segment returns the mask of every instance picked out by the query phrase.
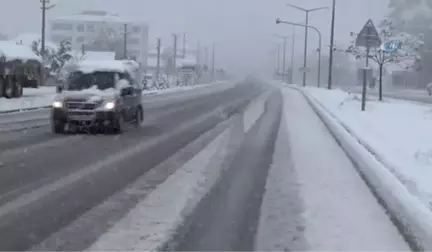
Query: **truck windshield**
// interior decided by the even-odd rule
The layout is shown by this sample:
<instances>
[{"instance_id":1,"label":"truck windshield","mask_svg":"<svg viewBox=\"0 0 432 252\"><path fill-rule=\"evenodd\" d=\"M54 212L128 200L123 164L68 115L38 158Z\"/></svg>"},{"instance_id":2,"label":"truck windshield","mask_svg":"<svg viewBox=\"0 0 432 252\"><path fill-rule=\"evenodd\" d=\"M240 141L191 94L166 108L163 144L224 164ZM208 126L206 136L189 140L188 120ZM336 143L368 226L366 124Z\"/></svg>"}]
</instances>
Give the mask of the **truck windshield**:
<instances>
[{"instance_id":1,"label":"truck windshield","mask_svg":"<svg viewBox=\"0 0 432 252\"><path fill-rule=\"evenodd\" d=\"M75 72L71 73L66 84L65 90L75 91L87 89L92 88L96 88L100 90L105 90L111 88L115 88L116 78L116 74L118 77L118 73L112 72L108 72L99 71L90 73Z\"/></svg>"}]
</instances>

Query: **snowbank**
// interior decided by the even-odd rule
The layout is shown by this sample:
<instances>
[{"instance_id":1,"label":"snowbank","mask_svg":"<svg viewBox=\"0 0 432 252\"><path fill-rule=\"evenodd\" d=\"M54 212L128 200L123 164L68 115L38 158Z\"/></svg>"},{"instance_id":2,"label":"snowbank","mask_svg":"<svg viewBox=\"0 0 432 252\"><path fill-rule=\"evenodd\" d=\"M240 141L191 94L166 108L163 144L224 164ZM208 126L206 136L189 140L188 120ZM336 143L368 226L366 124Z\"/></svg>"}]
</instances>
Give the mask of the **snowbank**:
<instances>
[{"instance_id":1,"label":"snowbank","mask_svg":"<svg viewBox=\"0 0 432 252\"><path fill-rule=\"evenodd\" d=\"M53 101L57 94L55 87L41 87L37 89L25 88L23 97L19 98L12 99L0 98L0 113L17 112L23 110L27 110L34 109L51 107ZM188 91L209 86L209 84L200 84L202 85L187 86L175 87L167 89L159 90L147 90L143 91L143 95L160 95L172 93L177 92ZM101 91L96 89L89 89L85 90L93 94L103 96L108 96L114 94L114 90L110 89L110 90ZM221 84L225 82L216 82Z\"/></svg>"},{"instance_id":2,"label":"snowbank","mask_svg":"<svg viewBox=\"0 0 432 252\"><path fill-rule=\"evenodd\" d=\"M310 94L317 99L344 124L354 133L364 141L376 154L385 159L387 164L389 164L393 172L408 188L412 193L421 198L428 207L432 207L432 184L430 180L432 177L432 106L416 104L402 101L390 100L379 102L370 97L366 105L367 109L363 114L360 110L361 95L355 94L349 94L339 90L329 91L322 89L307 89Z\"/></svg>"},{"instance_id":3,"label":"snowbank","mask_svg":"<svg viewBox=\"0 0 432 252\"><path fill-rule=\"evenodd\" d=\"M13 112L17 112L21 110L27 110L41 108L50 107L54 97L55 97L55 94L51 95L37 96L24 97L12 99L0 98L0 113Z\"/></svg>"},{"instance_id":4,"label":"snowbank","mask_svg":"<svg viewBox=\"0 0 432 252\"><path fill-rule=\"evenodd\" d=\"M324 89L306 88L304 90L312 104L344 148L357 164L363 174L395 218L401 223L404 230L414 243L418 246L430 250L432 246L430 239L432 235L432 187L430 181L432 174L432 134L430 130L432 125L432 106L421 105L403 101L387 100L379 103L375 98L368 98L367 111L361 113L360 106L361 95L347 93L339 90L328 91Z\"/></svg>"}]
</instances>

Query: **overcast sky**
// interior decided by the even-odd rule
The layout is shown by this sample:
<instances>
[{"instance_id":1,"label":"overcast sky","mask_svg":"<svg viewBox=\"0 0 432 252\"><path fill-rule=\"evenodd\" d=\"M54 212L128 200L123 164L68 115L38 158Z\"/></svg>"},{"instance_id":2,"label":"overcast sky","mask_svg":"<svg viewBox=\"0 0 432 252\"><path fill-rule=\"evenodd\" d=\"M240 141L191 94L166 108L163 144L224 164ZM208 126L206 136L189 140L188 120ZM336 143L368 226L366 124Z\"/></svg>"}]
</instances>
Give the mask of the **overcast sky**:
<instances>
[{"instance_id":1,"label":"overcast sky","mask_svg":"<svg viewBox=\"0 0 432 252\"><path fill-rule=\"evenodd\" d=\"M217 43L217 65L236 71L256 71L260 69L270 68L271 57L269 52L276 47L277 39L271 34L291 35L292 28L287 25L275 25L275 18L280 17L286 21L304 22L305 14L300 11L287 7L286 3L296 4L305 8L311 8L331 5L332 0L50 0L59 4L47 12L47 19L57 16L72 14L88 9L95 9L108 11L128 18L148 22L150 29L150 45L154 45L155 37L161 37L164 44L172 44L170 34L174 32L179 33L184 32L188 34L189 43L195 46L198 38L204 44L209 45L213 42ZM349 42L349 31L358 32L369 17L377 22L386 14L388 0L337 0L336 26L335 39L337 44L343 44ZM3 12L0 16L0 32L5 33L11 37L27 32L40 32L40 0L0 0ZM322 10L310 14L310 24L315 26L322 31L324 46L329 44L331 10ZM304 41L303 36L303 29L298 28L296 52L301 55ZM317 36L311 31L309 46L311 50L316 48Z\"/></svg>"}]
</instances>

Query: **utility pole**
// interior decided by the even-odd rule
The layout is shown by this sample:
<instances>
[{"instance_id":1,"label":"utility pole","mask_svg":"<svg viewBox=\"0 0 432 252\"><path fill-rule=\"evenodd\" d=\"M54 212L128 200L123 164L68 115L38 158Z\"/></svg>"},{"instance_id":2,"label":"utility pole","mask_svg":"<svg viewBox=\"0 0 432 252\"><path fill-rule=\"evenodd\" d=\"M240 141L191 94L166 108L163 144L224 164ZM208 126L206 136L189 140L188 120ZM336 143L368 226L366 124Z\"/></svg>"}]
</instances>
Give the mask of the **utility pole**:
<instances>
[{"instance_id":1,"label":"utility pole","mask_svg":"<svg viewBox=\"0 0 432 252\"><path fill-rule=\"evenodd\" d=\"M212 48L212 81L216 80L215 79L215 43L213 43Z\"/></svg>"},{"instance_id":2,"label":"utility pole","mask_svg":"<svg viewBox=\"0 0 432 252\"><path fill-rule=\"evenodd\" d=\"M286 70L286 51L287 37L283 37L283 61L282 65L283 69L283 77L282 81L285 82L286 80L286 75L287 71Z\"/></svg>"},{"instance_id":3,"label":"utility pole","mask_svg":"<svg viewBox=\"0 0 432 252\"><path fill-rule=\"evenodd\" d=\"M328 89L331 89L332 87L332 73L333 61L334 43L334 35L335 17L335 4L336 6L335 0L333 0L332 5L332 11L331 30L330 42L329 57L328 84Z\"/></svg>"},{"instance_id":4,"label":"utility pole","mask_svg":"<svg viewBox=\"0 0 432 252\"><path fill-rule=\"evenodd\" d=\"M308 30L307 26L309 25L309 13L307 10L306 14L306 18L305 23L306 27L305 28L304 49L304 53L303 58L304 56L303 69L303 87L307 86L306 85L306 80L307 72L306 74L307 64L307 56L308 36Z\"/></svg>"},{"instance_id":5,"label":"utility pole","mask_svg":"<svg viewBox=\"0 0 432 252\"><path fill-rule=\"evenodd\" d=\"M159 82L160 68L160 62L161 46L161 40L159 37L157 40L157 58L156 75L154 81L155 81Z\"/></svg>"},{"instance_id":6,"label":"utility pole","mask_svg":"<svg viewBox=\"0 0 432 252\"><path fill-rule=\"evenodd\" d=\"M281 47L279 43L278 42L277 51L277 70L276 72L278 76L280 72L280 58L281 50L280 46Z\"/></svg>"},{"instance_id":7,"label":"utility pole","mask_svg":"<svg viewBox=\"0 0 432 252\"><path fill-rule=\"evenodd\" d=\"M178 36L177 34L173 34L174 41L173 44L174 42L173 49L173 67L174 73L176 72L177 68L177 42Z\"/></svg>"},{"instance_id":8,"label":"utility pole","mask_svg":"<svg viewBox=\"0 0 432 252\"><path fill-rule=\"evenodd\" d=\"M202 60L200 58L201 54L200 56L201 52L201 47L199 39L197 42L197 50L196 57L197 65L200 65L200 61Z\"/></svg>"},{"instance_id":9,"label":"utility pole","mask_svg":"<svg viewBox=\"0 0 432 252\"><path fill-rule=\"evenodd\" d=\"M206 46L204 52L204 64L208 69L208 46Z\"/></svg>"},{"instance_id":10,"label":"utility pole","mask_svg":"<svg viewBox=\"0 0 432 252\"><path fill-rule=\"evenodd\" d=\"M46 22L46 10L52 9L55 5L56 4L49 5L49 0L40 0L41 4L42 4L41 8L42 12L41 23L42 21L41 27L42 25L41 32L41 55L43 64L41 68L40 77L41 85L43 85L45 81L45 61L46 57L45 52L46 52L45 48Z\"/></svg>"},{"instance_id":11,"label":"utility pole","mask_svg":"<svg viewBox=\"0 0 432 252\"><path fill-rule=\"evenodd\" d=\"M128 40L127 35L128 31L127 28L127 24L124 24L124 43L123 47L124 45L123 51L124 49L124 59L127 59L127 38Z\"/></svg>"},{"instance_id":12,"label":"utility pole","mask_svg":"<svg viewBox=\"0 0 432 252\"><path fill-rule=\"evenodd\" d=\"M293 84L294 82L294 63L295 45L295 38L296 36L295 31L295 27L293 24L292 28L293 27L292 41L291 48L291 63L290 80L290 84Z\"/></svg>"},{"instance_id":13,"label":"utility pole","mask_svg":"<svg viewBox=\"0 0 432 252\"><path fill-rule=\"evenodd\" d=\"M182 47L183 60L186 56L186 33L183 33L183 49Z\"/></svg>"}]
</instances>

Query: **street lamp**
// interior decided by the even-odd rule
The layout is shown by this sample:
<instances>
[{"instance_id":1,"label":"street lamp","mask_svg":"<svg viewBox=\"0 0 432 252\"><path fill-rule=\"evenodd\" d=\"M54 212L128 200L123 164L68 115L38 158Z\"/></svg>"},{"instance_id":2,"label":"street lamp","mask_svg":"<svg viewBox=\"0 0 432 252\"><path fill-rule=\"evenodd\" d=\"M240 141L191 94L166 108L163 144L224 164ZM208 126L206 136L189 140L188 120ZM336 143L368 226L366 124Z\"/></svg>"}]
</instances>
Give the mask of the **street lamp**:
<instances>
[{"instance_id":1,"label":"street lamp","mask_svg":"<svg viewBox=\"0 0 432 252\"><path fill-rule=\"evenodd\" d=\"M330 40L329 57L328 84L328 89L330 90L332 87L332 70L333 64L334 40L334 36L335 18L335 12L336 0L333 0L332 3L332 11L331 30Z\"/></svg>"},{"instance_id":2,"label":"street lamp","mask_svg":"<svg viewBox=\"0 0 432 252\"><path fill-rule=\"evenodd\" d=\"M283 21L279 18L276 19L276 24L285 23L283 24L288 24L296 26L299 26L312 29L316 31L318 35L319 39L318 56L318 80L317 85L319 88L320 84L321 68L321 57L322 37L321 33L317 28L313 26L296 23L291 22L287 21ZM302 79L305 80L305 79L306 78ZM306 61L306 56L305 59ZM305 72L304 73L305 75ZM305 87L305 84L304 85Z\"/></svg>"},{"instance_id":3,"label":"street lamp","mask_svg":"<svg viewBox=\"0 0 432 252\"><path fill-rule=\"evenodd\" d=\"M305 37L304 48L304 52L303 77L303 86L306 86L306 72L305 72L307 65L307 46L308 30L307 30L309 23L309 13L315 11L326 9L328 9L328 7L322 7L307 9L295 5L289 4L286 5L301 11L305 12L306 16L305 23Z\"/></svg>"}]
</instances>

